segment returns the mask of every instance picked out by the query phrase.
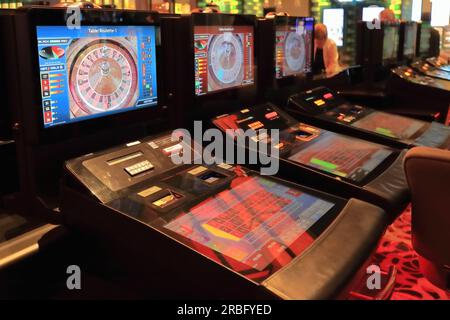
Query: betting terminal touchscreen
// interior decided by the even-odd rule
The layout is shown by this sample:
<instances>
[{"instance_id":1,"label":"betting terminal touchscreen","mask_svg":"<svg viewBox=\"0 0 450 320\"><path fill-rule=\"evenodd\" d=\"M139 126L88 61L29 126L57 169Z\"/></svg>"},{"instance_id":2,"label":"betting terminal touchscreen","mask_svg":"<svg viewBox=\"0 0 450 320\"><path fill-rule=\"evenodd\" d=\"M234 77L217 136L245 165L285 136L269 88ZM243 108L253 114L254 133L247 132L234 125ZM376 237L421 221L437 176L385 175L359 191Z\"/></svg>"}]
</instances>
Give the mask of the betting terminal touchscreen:
<instances>
[{"instance_id":1,"label":"betting terminal touchscreen","mask_svg":"<svg viewBox=\"0 0 450 320\"><path fill-rule=\"evenodd\" d=\"M214 119L215 125L223 130L232 129L254 129L256 135L259 129L280 129L280 142L275 148L279 149L281 157L293 162L308 166L331 175L359 184L365 182L367 177L381 164L389 159L395 152L389 148L341 135L289 119L275 107L270 105L265 105L250 109L243 109L236 113L222 116ZM259 135L255 138L261 141L267 137Z\"/></svg>"},{"instance_id":2,"label":"betting terminal touchscreen","mask_svg":"<svg viewBox=\"0 0 450 320\"><path fill-rule=\"evenodd\" d=\"M434 122L428 122L399 115L387 113L363 106L350 103L344 99L335 92L325 87L318 87L300 94L292 95L289 101L289 109L292 113L305 118L313 124L322 125L331 130L339 131L356 136L360 136L381 143L403 148L407 148L420 145L447 149L450 145L450 128L440 123Z\"/></svg>"}]
</instances>

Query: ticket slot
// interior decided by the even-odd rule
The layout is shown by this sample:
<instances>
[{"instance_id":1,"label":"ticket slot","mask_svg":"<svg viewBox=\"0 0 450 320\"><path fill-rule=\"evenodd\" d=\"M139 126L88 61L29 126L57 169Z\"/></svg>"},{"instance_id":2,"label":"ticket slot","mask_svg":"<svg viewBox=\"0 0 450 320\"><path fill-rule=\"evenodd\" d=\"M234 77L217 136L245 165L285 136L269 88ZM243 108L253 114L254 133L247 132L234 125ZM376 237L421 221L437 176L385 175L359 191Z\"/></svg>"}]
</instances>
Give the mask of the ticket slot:
<instances>
[{"instance_id":1,"label":"ticket slot","mask_svg":"<svg viewBox=\"0 0 450 320\"><path fill-rule=\"evenodd\" d=\"M151 205L160 209L164 209L170 207L172 207L177 204L177 205L181 203L184 198L182 194L169 189L165 189L161 191L150 197L149 196L148 202L152 204Z\"/></svg>"},{"instance_id":2,"label":"ticket slot","mask_svg":"<svg viewBox=\"0 0 450 320\"><path fill-rule=\"evenodd\" d=\"M214 184L219 182L222 181L227 178L227 176L218 172L212 170L208 170L208 171L197 176L197 177L203 181L208 184Z\"/></svg>"}]
</instances>

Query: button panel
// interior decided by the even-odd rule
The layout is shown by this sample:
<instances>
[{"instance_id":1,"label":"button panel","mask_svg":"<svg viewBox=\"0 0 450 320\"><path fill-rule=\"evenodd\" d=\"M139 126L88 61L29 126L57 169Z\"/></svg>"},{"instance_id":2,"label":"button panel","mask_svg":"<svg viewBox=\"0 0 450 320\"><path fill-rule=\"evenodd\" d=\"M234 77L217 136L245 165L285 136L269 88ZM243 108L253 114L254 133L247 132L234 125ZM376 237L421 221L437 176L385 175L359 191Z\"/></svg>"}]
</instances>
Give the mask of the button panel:
<instances>
[{"instance_id":1,"label":"button panel","mask_svg":"<svg viewBox=\"0 0 450 320\"><path fill-rule=\"evenodd\" d=\"M148 160L144 160L144 161L138 163L131 166L125 168L125 171L132 176L135 176L146 171L148 171L154 169L154 168L153 164L149 161Z\"/></svg>"}]
</instances>

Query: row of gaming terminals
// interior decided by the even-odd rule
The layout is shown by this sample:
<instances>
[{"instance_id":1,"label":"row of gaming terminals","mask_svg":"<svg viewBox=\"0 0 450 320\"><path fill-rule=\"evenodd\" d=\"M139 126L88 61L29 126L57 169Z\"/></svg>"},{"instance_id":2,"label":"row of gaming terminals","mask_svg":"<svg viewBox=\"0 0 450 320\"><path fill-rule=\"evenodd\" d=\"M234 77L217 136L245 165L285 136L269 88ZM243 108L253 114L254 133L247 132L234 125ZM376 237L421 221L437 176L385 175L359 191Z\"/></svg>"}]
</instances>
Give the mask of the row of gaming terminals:
<instances>
[{"instance_id":1,"label":"row of gaming terminals","mask_svg":"<svg viewBox=\"0 0 450 320\"><path fill-rule=\"evenodd\" d=\"M450 129L441 124L386 113L349 103L335 92L322 87L293 95L280 107L264 100L264 91L275 84L293 83L302 76L306 82L312 65L314 18L281 17L257 20L254 16L221 14L163 15L153 12L86 9L82 11L81 25L68 27L66 10L31 7L2 13L1 20L7 44L3 53L8 77L4 84L6 101L11 110L12 137L15 141L20 185L19 197L24 210L86 233L111 248L115 263L125 269L149 290L180 297L313 299L344 297L361 276L360 272L387 226L409 203L409 192L401 164L407 148L418 145L446 148L450 147ZM216 163L207 163L199 156L212 150L188 141L189 132L198 134L193 120L202 120L203 129L216 128L223 132L240 129L232 142L252 129L241 146L250 153L256 145L270 145L279 168L275 176L261 174L268 163L236 164L237 157L219 156L215 149ZM190 162L180 163L172 159L189 155ZM278 141L271 134L271 129L279 129ZM171 133L175 128L188 128Z\"/></svg>"},{"instance_id":2,"label":"row of gaming terminals","mask_svg":"<svg viewBox=\"0 0 450 320\"><path fill-rule=\"evenodd\" d=\"M359 22L357 28L357 55L356 59L358 63L367 67L371 79L376 81L383 77L383 71L389 70L392 66L404 65L396 73L401 75L403 70L412 73L414 69L418 74L418 78L416 82L434 86L441 89L450 90L448 82L450 79L448 65L443 65L437 57L430 57L430 53L439 55L439 38L437 34L427 22L418 23L414 22L390 23L388 22L382 23L381 28L368 29L367 22ZM424 75L425 77L420 78L420 74Z\"/></svg>"},{"instance_id":3,"label":"row of gaming terminals","mask_svg":"<svg viewBox=\"0 0 450 320\"><path fill-rule=\"evenodd\" d=\"M426 22L381 23L381 28L369 29L366 22L359 22L357 26L357 47L356 60L364 69L364 86L367 91L382 91L395 98L395 104L390 106L390 110L407 109L416 115L429 113L434 114L439 121L444 122L448 111L448 101L450 97L449 67L437 57L439 53L439 34ZM415 92L415 98L411 99L411 92ZM348 89L343 87L343 93Z\"/></svg>"}]
</instances>

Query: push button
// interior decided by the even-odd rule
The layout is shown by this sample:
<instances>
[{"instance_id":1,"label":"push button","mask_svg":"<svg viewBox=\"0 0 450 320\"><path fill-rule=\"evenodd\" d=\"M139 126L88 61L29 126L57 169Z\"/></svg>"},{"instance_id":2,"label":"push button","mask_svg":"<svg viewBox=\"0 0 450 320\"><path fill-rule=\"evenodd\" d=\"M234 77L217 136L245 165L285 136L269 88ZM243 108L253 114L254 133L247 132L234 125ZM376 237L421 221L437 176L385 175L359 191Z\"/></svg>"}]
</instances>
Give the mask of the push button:
<instances>
[{"instance_id":1,"label":"push button","mask_svg":"<svg viewBox=\"0 0 450 320\"><path fill-rule=\"evenodd\" d=\"M150 161L146 160L143 161L138 163L131 166L125 168L125 171L132 176L135 176L141 173L154 169L154 167Z\"/></svg>"}]
</instances>

